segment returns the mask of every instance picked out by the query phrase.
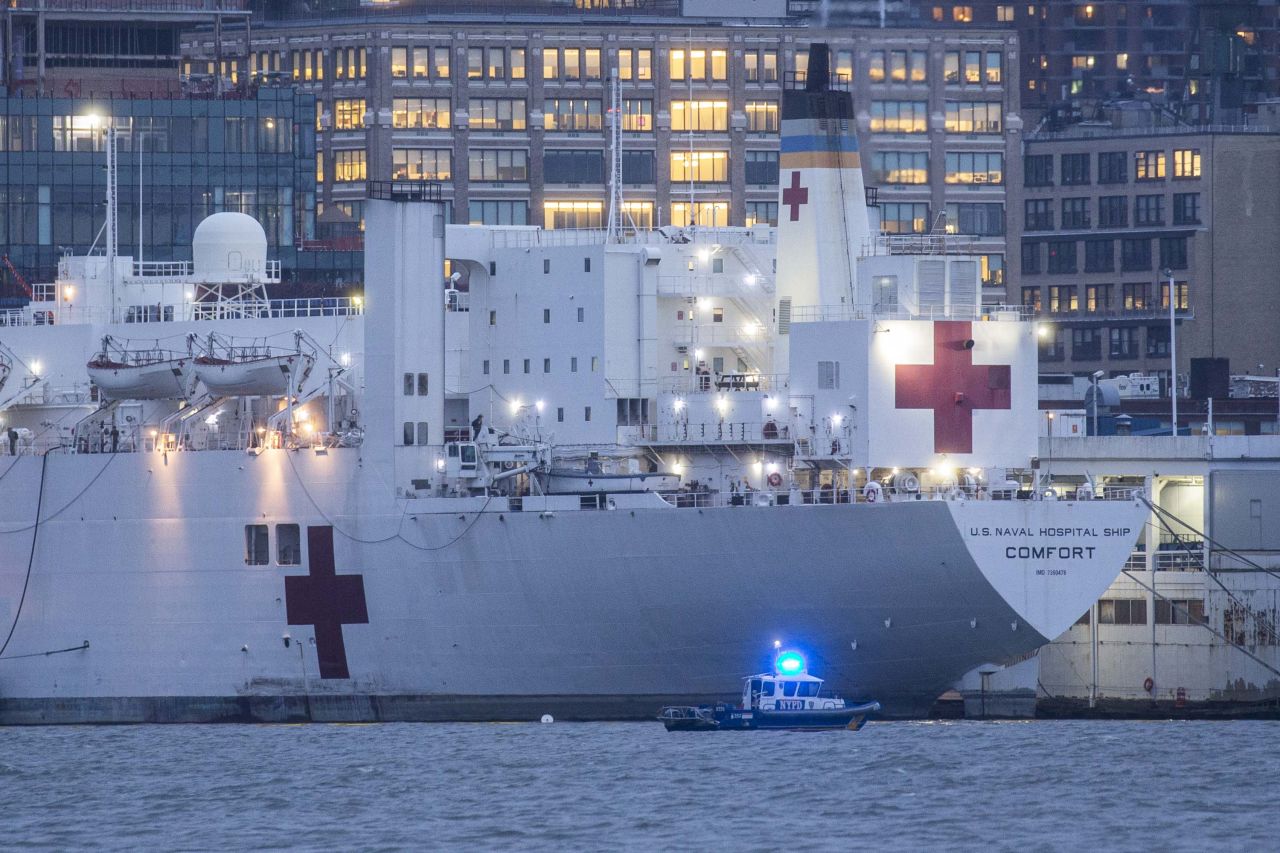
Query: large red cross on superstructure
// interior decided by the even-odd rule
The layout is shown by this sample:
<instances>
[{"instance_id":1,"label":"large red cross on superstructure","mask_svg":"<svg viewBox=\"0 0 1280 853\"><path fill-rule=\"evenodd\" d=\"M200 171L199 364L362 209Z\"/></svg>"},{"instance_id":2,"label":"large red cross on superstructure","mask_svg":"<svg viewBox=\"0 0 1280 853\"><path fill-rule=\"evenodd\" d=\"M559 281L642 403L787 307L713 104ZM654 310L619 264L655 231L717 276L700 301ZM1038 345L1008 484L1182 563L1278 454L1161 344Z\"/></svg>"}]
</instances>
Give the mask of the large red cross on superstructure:
<instances>
[{"instance_id":1,"label":"large red cross on superstructure","mask_svg":"<svg viewBox=\"0 0 1280 853\"><path fill-rule=\"evenodd\" d=\"M972 323L960 321L934 321L933 365L896 365L895 407L899 409L932 409L934 417L934 451L940 453L971 453L973 449L972 414L975 409L1011 409L1011 367L1007 365L973 365L972 360Z\"/></svg>"},{"instance_id":2,"label":"large red cross on superstructure","mask_svg":"<svg viewBox=\"0 0 1280 853\"><path fill-rule=\"evenodd\" d=\"M782 198L783 205L790 207L789 216L789 221L796 222L799 218L799 207L807 203L809 193L808 188L800 187L800 171L791 171L791 185L783 189Z\"/></svg>"},{"instance_id":3,"label":"large red cross on superstructure","mask_svg":"<svg viewBox=\"0 0 1280 853\"><path fill-rule=\"evenodd\" d=\"M363 584L362 575L337 575L335 568L333 530L332 526L309 526L307 530L309 575L285 576L287 621L289 625L313 625L321 678L349 678L349 674L342 625L347 624L365 624L369 622Z\"/></svg>"}]
</instances>

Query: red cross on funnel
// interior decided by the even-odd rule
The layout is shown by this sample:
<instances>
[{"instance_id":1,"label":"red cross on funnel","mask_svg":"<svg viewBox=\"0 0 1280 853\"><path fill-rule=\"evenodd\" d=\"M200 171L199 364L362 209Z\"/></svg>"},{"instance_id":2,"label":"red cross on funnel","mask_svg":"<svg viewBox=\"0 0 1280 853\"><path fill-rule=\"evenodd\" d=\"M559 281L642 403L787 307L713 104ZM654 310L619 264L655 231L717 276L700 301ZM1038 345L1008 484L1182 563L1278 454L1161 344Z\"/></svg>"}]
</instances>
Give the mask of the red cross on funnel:
<instances>
[{"instance_id":1,"label":"red cross on funnel","mask_svg":"<svg viewBox=\"0 0 1280 853\"><path fill-rule=\"evenodd\" d=\"M289 625L314 625L320 678L349 678L342 625L347 624L365 624L369 622L363 585L362 575L337 575L335 569L333 530L332 526L309 526L307 530L309 563L309 575L285 576L287 620Z\"/></svg>"},{"instance_id":2,"label":"red cross on funnel","mask_svg":"<svg viewBox=\"0 0 1280 853\"><path fill-rule=\"evenodd\" d=\"M1007 365L973 365L972 360L972 323L959 321L934 321L933 365L896 365L895 407L899 409L932 409L934 417L934 451L938 453L973 453L972 413L976 409L1011 409L1011 367Z\"/></svg>"},{"instance_id":3,"label":"red cross on funnel","mask_svg":"<svg viewBox=\"0 0 1280 853\"><path fill-rule=\"evenodd\" d=\"M791 185L783 189L782 196L783 205L790 207L789 216L789 221L796 222L799 218L799 207L807 203L809 193L808 188L800 187L800 171L791 171Z\"/></svg>"}]
</instances>

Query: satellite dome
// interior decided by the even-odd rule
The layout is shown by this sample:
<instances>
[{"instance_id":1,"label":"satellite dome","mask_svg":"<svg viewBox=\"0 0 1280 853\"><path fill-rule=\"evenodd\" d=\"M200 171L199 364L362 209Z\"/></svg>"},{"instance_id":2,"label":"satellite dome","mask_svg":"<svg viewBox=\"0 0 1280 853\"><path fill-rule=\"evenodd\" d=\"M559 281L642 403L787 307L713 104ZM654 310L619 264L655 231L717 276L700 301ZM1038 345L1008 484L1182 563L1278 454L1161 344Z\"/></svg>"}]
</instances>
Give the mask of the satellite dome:
<instances>
[{"instance_id":1,"label":"satellite dome","mask_svg":"<svg viewBox=\"0 0 1280 853\"><path fill-rule=\"evenodd\" d=\"M207 282L231 282L265 279L267 243L265 230L253 217L237 212L221 212L207 217L197 227L193 236L193 264L196 279Z\"/></svg>"}]
</instances>

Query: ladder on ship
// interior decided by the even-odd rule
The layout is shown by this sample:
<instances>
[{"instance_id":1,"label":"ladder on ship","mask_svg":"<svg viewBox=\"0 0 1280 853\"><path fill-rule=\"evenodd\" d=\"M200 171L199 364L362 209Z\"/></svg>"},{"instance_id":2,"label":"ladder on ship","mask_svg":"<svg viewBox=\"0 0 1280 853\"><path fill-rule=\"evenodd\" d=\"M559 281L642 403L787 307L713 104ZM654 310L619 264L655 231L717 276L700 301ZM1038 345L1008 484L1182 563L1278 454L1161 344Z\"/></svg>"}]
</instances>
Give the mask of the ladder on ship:
<instances>
[{"instance_id":1,"label":"ladder on ship","mask_svg":"<svg viewBox=\"0 0 1280 853\"><path fill-rule=\"evenodd\" d=\"M204 413L215 411L232 398L225 396L216 397L206 393L197 398L188 406L179 410L163 419L161 423L161 441L166 435L175 434L176 446L180 449L186 449L189 441L189 429L195 418Z\"/></svg>"},{"instance_id":2,"label":"ladder on ship","mask_svg":"<svg viewBox=\"0 0 1280 853\"><path fill-rule=\"evenodd\" d=\"M82 452L79 448L84 447L84 452L109 452L110 446L103 446L103 442L109 442L109 436L102 435L101 426L106 424L120 406L122 401L118 400L112 400L78 421L71 428L72 445L76 452ZM97 434L93 431L97 428Z\"/></svg>"}]
</instances>

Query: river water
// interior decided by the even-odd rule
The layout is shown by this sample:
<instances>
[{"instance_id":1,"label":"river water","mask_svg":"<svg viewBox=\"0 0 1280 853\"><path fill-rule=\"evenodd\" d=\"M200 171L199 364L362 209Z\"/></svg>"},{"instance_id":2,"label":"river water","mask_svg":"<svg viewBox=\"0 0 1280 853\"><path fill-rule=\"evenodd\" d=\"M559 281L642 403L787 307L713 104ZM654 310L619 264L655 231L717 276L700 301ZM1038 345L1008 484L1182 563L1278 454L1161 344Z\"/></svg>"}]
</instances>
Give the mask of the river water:
<instances>
[{"instance_id":1,"label":"river water","mask_svg":"<svg viewBox=\"0 0 1280 853\"><path fill-rule=\"evenodd\" d=\"M180 849L248 848L521 850L706 849L734 850L985 849L1274 850L1280 843L1280 723L1270 722L1046 722L871 723L859 733L669 733L655 724L437 724L0 728L0 847Z\"/></svg>"}]
</instances>

